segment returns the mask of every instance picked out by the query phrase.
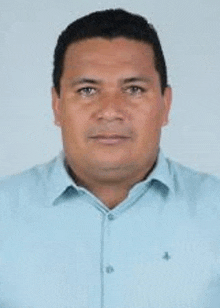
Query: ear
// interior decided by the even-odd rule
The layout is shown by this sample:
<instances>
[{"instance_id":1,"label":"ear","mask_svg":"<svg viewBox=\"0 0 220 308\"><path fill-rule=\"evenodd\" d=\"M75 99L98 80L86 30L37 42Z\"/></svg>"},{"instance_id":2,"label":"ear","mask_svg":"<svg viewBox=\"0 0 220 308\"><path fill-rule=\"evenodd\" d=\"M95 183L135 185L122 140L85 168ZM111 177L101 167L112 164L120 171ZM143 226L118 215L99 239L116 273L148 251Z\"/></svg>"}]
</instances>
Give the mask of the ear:
<instances>
[{"instance_id":1,"label":"ear","mask_svg":"<svg viewBox=\"0 0 220 308\"><path fill-rule=\"evenodd\" d=\"M61 125L61 100L55 88L53 86L51 90L52 100L52 107L54 115L54 121L55 125L60 127Z\"/></svg>"},{"instance_id":2,"label":"ear","mask_svg":"<svg viewBox=\"0 0 220 308\"><path fill-rule=\"evenodd\" d=\"M172 101L172 88L169 86L168 85L165 89L163 96L164 107L163 116L162 126L166 126L169 122L169 115L171 107Z\"/></svg>"}]
</instances>

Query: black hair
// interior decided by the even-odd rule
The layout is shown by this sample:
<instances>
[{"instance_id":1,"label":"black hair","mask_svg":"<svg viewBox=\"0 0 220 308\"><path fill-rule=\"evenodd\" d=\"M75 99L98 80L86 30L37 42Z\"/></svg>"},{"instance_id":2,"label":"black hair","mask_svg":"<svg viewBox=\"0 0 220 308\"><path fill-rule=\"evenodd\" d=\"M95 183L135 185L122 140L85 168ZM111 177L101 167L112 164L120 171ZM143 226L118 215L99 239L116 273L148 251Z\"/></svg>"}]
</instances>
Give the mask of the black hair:
<instances>
[{"instance_id":1,"label":"black hair","mask_svg":"<svg viewBox=\"0 0 220 308\"><path fill-rule=\"evenodd\" d=\"M160 76L161 87L162 95L167 85L167 70L165 60L160 42L157 33L152 24L151 24L142 16L130 13L122 9L108 9L110 10L98 11L82 17L67 26L67 27L60 35L58 39L54 54L53 83L57 93L60 94L60 81L63 70L65 53L69 45L75 42L81 41L85 39L101 37L102 38L111 39L119 37L123 37L148 43L152 46L154 53L155 68L158 72Z\"/></svg>"}]
</instances>

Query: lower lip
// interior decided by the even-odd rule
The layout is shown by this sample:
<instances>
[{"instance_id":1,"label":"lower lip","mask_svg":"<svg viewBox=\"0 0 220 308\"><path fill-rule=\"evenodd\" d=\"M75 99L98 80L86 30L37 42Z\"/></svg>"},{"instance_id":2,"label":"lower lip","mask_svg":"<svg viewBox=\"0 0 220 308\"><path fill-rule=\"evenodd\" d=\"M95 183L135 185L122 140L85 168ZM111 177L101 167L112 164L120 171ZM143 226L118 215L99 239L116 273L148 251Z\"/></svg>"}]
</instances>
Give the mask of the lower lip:
<instances>
[{"instance_id":1,"label":"lower lip","mask_svg":"<svg viewBox=\"0 0 220 308\"><path fill-rule=\"evenodd\" d=\"M93 140L102 144L112 145L119 144L123 143L129 140L131 138L92 138Z\"/></svg>"}]
</instances>

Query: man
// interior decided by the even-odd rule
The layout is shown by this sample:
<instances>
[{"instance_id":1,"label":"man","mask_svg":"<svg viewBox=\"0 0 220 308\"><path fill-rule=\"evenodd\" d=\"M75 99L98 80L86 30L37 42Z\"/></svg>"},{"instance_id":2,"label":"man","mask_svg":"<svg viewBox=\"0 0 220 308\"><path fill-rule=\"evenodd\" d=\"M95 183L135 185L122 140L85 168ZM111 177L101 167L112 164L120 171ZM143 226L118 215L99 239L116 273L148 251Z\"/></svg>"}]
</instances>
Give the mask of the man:
<instances>
[{"instance_id":1,"label":"man","mask_svg":"<svg viewBox=\"0 0 220 308\"><path fill-rule=\"evenodd\" d=\"M0 242L0 307L9 308L182 308L220 308L220 181L212 176L198 173L165 158L159 146L162 126L167 125L171 103L171 89L167 82L166 66L161 46L155 29L142 17L118 9L97 12L84 17L70 24L60 36L55 50L52 95L55 123L61 128L64 152L47 164L36 167L3 181L0 186L1 223Z\"/></svg>"}]
</instances>

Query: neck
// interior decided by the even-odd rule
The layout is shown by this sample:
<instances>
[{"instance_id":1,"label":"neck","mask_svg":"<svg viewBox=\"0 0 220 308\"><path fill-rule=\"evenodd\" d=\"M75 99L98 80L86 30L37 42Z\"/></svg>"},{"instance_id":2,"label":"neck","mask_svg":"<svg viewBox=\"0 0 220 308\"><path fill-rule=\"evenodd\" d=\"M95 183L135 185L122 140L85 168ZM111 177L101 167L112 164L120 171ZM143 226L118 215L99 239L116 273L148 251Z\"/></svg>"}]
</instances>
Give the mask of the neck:
<instances>
[{"instance_id":1,"label":"neck","mask_svg":"<svg viewBox=\"0 0 220 308\"><path fill-rule=\"evenodd\" d=\"M157 162L155 161L151 167L147 172L143 172L135 177L131 174L131 178L126 178L128 179L122 181L112 182L95 181L93 179L85 178L83 179L76 175L72 168L67 164L65 159L65 166L68 173L77 185L84 187L90 191L98 198L109 208L111 209L115 207L124 200L125 200L131 188L137 183L143 181L147 178L154 168Z\"/></svg>"}]
</instances>

